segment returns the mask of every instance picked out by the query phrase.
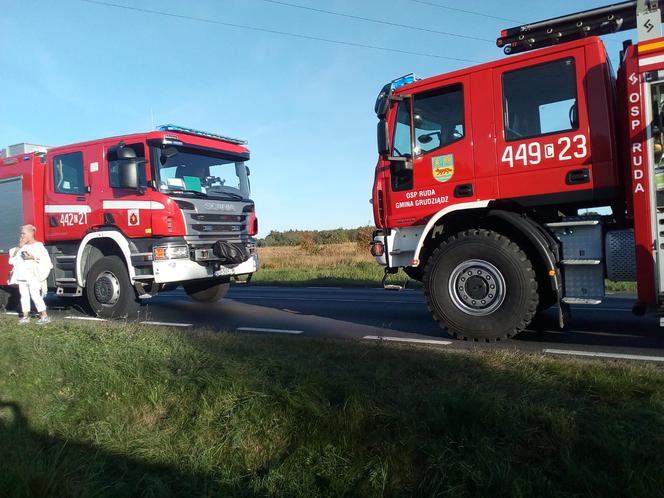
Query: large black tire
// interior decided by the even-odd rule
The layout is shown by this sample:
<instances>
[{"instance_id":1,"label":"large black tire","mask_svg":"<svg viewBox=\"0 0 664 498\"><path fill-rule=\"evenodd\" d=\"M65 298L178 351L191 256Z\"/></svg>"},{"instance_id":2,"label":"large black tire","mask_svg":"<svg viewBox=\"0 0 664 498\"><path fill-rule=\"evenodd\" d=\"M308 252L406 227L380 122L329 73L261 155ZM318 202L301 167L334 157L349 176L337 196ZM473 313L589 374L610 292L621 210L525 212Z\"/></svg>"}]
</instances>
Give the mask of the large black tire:
<instances>
[{"instance_id":1,"label":"large black tire","mask_svg":"<svg viewBox=\"0 0 664 498\"><path fill-rule=\"evenodd\" d=\"M104 318L134 318L138 315L139 304L136 292L130 281L127 269L123 261L117 256L106 256L95 263L89 271L86 277L85 296L91 312L95 315Z\"/></svg>"},{"instance_id":2,"label":"large black tire","mask_svg":"<svg viewBox=\"0 0 664 498\"><path fill-rule=\"evenodd\" d=\"M195 301L209 303L214 303L219 301L224 298L228 291L231 283L227 281L204 280L206 281L194 282L188 283L183 286L187 294Z\"/></svg>"},{"instance_id":3,"label":"large black tire","mask_svg":"<svg viewBox=\"0 0 664 498\"><path fill-rule=\"evenodd\" d=\"M462 232L450 237L437 248L429 259L425 268L424 283L427 305L435 320L452 334L461 339L469 340L493 341L514 336L528 326L537 311L539 298L536 275L531 262L519 246L506 237L490 230L477 229Z\"/></svg>"}]
</instances>

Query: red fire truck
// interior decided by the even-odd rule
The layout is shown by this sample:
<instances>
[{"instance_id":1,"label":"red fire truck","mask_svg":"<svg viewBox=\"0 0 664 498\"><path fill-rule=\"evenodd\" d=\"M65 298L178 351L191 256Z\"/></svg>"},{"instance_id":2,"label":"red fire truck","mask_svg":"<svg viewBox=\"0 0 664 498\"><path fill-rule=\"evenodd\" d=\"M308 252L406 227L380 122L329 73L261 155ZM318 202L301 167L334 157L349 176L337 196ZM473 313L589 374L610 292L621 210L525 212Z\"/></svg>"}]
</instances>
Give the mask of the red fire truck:
<instances>
[{"instance_id":1,"label":"red fire truck","mask_svg":"<svg viewBox=\"0 0 664 498\"><path fill-rule=\"evenodd\" d=\"M182 286L194 300L207 302L218 301L226 293L231 279L244 275L250 276L258 269L255 242L257 227L254 202L250 199L249 154L244 141L167 124L152 132L135 134L52 148L21 144L6 149L0 155L0 284L6 284L9 272L8 251L16 245L20 225L33 223L51 256L54 268L47 285L57 296L84 297L93 313L104 317L130 317L136 313L140 302L159 292ZM11 289L4 287L0 291L5 300Z\"/></svg>"},{"instance_id":2,"label":"red fire truck","mask_svg":"<svg viewBox=\"0 0 664 498\"><path fill-rule=\"evenodd\" d=\"M570 304L599 304L604 296L605 279L637 282L639 291L634 313L662 312L664 303L664 43L661 30L662 16L656 0L630 1L505 30L496 44L513 57L421 80L409 75L384 86L377 100L379 160L376 169L372 201L377 228L371 250L388 275L403 268L410 277L423 281L428 308L439 323L461 339L490 340L511 337L527 327L537 313L556 304L561 328L568 322ZM624 42L616 75L599 35L638 28L639 43Z\"/></svg>"}]
</instances>

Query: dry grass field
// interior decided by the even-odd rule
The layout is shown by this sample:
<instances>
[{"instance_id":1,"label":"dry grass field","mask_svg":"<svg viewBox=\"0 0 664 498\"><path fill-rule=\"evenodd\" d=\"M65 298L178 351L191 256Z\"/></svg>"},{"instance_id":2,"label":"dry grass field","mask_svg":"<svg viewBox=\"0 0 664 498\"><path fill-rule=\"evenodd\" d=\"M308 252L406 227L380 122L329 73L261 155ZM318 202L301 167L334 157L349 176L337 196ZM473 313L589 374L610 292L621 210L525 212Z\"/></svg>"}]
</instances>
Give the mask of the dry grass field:
<instances>
[{"instance_id":1,"label":"dry grass field","mask_svg":"<svg viewBox=\"0 0 664 498\"><path fill-rule=\"evenodd\" d=\"M258 249L259 259L259 270L252 279L252 284L265 285L318 286L351 286L374 287L380 286L384 270L378 265L370 254L368 245L351 243L320 245L312 243L295 246L263 247ZM408 279L404 273L391 277L391 281L403 283Z\"/></svg>"},{"instance_id":2,"label":"dry grass field","mask_svg":"<svg viewBox=\"0 0 664 498\"><path fill-rule=\"evenodd\" d=\"M370 253L368 245L361 247L355 243L341 243L343 244L313 245L308 248L301 246L261 247L258 251L261 269L277 269L302 267L309 268L317 268L350 265L358 263L376 263Z\"/></svg>"}]
</instances>

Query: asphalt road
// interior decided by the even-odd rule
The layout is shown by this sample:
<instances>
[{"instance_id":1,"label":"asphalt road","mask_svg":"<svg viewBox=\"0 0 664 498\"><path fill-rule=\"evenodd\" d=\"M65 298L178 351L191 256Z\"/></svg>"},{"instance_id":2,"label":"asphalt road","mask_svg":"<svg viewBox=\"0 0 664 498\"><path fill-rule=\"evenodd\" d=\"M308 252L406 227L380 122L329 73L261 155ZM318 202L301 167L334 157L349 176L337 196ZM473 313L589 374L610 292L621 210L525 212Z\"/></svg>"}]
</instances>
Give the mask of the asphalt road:
<instances>
[{"instance_id":1,"label":"asphalt road","mask_svg":"<svg viewBox=\"0 0 664 498\"><path fill-rule=\"evenodd\" d=\"M392 292L381 289L258 287L236 285L232 287L226 299L216 304L205 304L193 302L180 290L159 295L151 300L142 310L142 320L188 327L200 327L241 332L272 333L366 340L385 338L415 342L422 341L450 349L487 348L505 348L536 352L552 350L577 351L614 355L621 354L656 357L664 362L664 333L656 316L636 317L631 314L632 296L610 296L599 306L574 306L570 330L560 331L557 327L557 313L555 309L547 311L532 324L531 329L510 340L492 344L458 341L452 338L433 321L425 305L422 292L418 290L407 290ZM50 304L54 318L61 319L67 317L84 318L84 313L75 306L64 306L59 300L51 300Z\"/></svg>"}]
</instances>

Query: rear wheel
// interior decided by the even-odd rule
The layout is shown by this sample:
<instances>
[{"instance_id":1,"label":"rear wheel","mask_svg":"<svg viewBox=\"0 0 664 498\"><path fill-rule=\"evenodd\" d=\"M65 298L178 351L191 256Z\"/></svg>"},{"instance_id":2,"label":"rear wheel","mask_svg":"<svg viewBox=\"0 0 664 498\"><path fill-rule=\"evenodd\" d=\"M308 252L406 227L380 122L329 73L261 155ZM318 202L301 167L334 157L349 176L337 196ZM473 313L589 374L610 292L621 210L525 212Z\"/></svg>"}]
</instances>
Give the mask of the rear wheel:
<instances>
[{"instance_id":1,"label":"rear wheel","mask_svg":"<svg viewBox=\"0 0 664 498\"><path fill-rule=\"evenodd\" d=\"M88 273L86 279L85 293L88 304L91 310L95 315L105 318L121 318L132 317L137 314L139 305L135 291L130 281L127 269L123 261L117 256L108 256L102 258L94 264Z\"/></svg>"},{"instance_id":2,"label":"rear wheel","mask_svg":"<svg viewBox=\"0 0 664 498\"><path fill-rule=\"evenodd\" d=\"M527 327L537 310L539 300L536 277L531 262L519 246L506 237L492 231L478 229L459 233L449 238L438 247L429 259L425 271L424 279L426 300L433 317L458 338L490 341L511 337Z\"/></svg>"},{"instance_id":3,"label":"rear wheel","mask_svg":"<svg viewBox=\"0 0 664 498\"><path fill-rule=\"evenodd\" d=\"M187 294L194 300L200 302L212 303L217 302L224 298L228 291L230 286L230 281L203 281L201 282L195 282L184 284L184 288Z\"/></svg>"}]
</instances>

